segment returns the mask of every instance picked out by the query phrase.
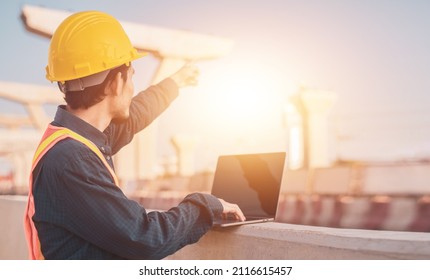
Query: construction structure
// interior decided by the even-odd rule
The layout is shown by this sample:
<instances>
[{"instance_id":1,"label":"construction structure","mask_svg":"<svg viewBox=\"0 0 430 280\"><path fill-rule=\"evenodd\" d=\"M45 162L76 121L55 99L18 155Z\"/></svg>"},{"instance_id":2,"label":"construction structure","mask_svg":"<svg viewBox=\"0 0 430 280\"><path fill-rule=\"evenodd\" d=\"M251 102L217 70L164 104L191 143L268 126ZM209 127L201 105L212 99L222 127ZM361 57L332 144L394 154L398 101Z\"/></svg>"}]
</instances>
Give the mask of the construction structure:
<instances>
[{"instance_id":1,"label":"construction structure","mask_svg":"<svg viewBox=\"0 0 430 280\"><path fill-rule=\"evenodd\" d=\"M49 117L43 107L47 104L58 104L62 101L62 97L56 90L51 87L0 81L0 98L20 104L27 111L27 116L12 114L0 114L0 127L4 128L0 130L0 155L10 162L11 168L10 184L11 192L18 193L27 192L28 177L31 169L32 158L42 133L45 129L49 121Z\"/></svg>"},{"instance_id":2,"label":"construction structure","mask_svg":"<svg viewBox=\"0 0 430 280\"><path fill-rule=\"evenodd\" d=\"M288 141L287 149L289 156L289 165L290 169L331 167L335 160L330 152L329 115L336 102L337 96L334 92L323 90L309 88L301 86L296 94L292 95L284 110L285 122L287 127Z\"/></svg>"},{"instance_id":3,"label":"construction structure","mask_svg":"<svg viewBox=\"0 0 430 280\"><path fill-rule=\"evenodd\" d=\"M43 108L46 103L60 104L62 100L61 94L53 88L4 82L0 82L0 98L19 103L27 109L28 117L13 115L0 115L0 123L5 129L1 131L0 154L11 160L13 167L13 186L21 188L26 186L33 152L49 120ZM185 31L162 28L122 21L121 23L129 37L134 47L141 51L148 52L159 60L158 68L153 76L152 85L171 75L188 61L200 61L218 58L229 53L233 47L233 41L228 39ZM150 180L155 178L158 163L157 152L158 124L156 120L142 132L136 135L132 143L125 147L115 157L116 172L121 182L140 180ZM50 38L59 24L71 13L47 8L25 5L22 9L22 20L27 30L44 37ZM192 175L194 166L193 157L194 149L188 145L186 149L178 150L180 169L181 175ZM185 144L175 137L176 148L181 148ZM23 131L23 127L28 128Z\"/></svg>"},{"instance_id":4,"label":"construction structure","mask_svg":"<svg viewBox=\"0 0 430 280\"><path fill-rule=\"evenodd\" d=\"M302 87L286 106L285 116L288 132L289 169L285 170L282 192L278 207L277 223L246 226L235 232L212 232L202 241L204 245L195 245L172 258L295 258L333 258L341 256L356 258L429 258L428 235L421 233L404 233L377 232L351 229L362 229L408 231L430 231L430 162L396 163L334 162L329 153L329 113L336 100L335 93ZM184 197L184 192L175 194L164 190L172 186L182 190L181 185L188 184L185 192L207 190L212 182L211 177L202 177L200 181L193 181L194 168L193 155L198 139L191 135L177 134L171 140L177 152L177 161L165 163L170 173L178 176L167 178L156 178L158 126L156 122L134 137L134 141L115 156L116 170L121 182L147 180L158 186L157 192L136 192L130 197L142 203L149 209L167 209L176 205ZM0 174L0 190L4 184L9 186L14 194L27 191L27 181L34 150L49 119L44 109L45 104L62 104L62 96L55 88L6 82L0 82L0 98L22 104L28 116L0 114L0 157L6 158L10 163L13 174ZM160 63L151 83L156 83L174 72L187 61L213 59L225 55L231 51L234 42L223 38L126 22L121 22L136 49L151 53ZM25 251L25 246L16 237L22 226L21 219L26 197L21 196L1 196L0 203L2 227L6 233L0 241L3 252L12 252L19 248ZM33 6L23 6L22 18L27 30L49 38L59 23L71 13ZM254 248L256 240L262 240L272 247L270 251L263 248L255 253L241 250L237 245L233 251L225 250L225 243L237 244L238 240L242 248ZM11 257L5 254L0 258L21 258L23 254ZM194 191L188 186L199 186ZM217 252L211 255L206 252ZM319 252L324 247L324 253ZM349 228L344 230L335 228Z\"/></svg>"}]
</instances>

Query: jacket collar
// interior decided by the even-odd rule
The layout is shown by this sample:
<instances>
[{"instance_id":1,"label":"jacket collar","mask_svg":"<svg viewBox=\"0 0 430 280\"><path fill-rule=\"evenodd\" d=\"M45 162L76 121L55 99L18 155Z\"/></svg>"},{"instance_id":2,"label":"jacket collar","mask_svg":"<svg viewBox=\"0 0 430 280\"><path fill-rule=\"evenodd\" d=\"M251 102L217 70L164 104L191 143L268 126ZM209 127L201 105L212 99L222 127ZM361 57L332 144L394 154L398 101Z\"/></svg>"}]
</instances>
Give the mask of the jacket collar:
<instances>
[{"instance_id":1,"label":"jacket collar","mask_svg":"<svg viewBox=\"0 0 430 280\"><path fill-rule=\"evenodd\" d=\"M65 105L59 105L54 120L51 124L57 126L65 127L77 133L91 141L98 146L102 146L107 144L107 136L102 132L90 124L86 122L78 117L67 111Z\"/></svg>"}]
</instances>

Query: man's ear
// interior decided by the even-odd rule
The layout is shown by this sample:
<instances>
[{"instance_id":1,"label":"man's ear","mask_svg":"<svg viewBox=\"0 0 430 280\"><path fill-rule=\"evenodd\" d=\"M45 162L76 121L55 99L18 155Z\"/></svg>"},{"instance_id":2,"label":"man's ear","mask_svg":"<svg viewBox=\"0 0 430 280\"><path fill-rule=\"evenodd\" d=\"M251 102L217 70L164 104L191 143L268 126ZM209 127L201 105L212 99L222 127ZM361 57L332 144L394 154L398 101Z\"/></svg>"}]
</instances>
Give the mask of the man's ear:
<instances>
[{"instance_id":1,"label":"man's ear","mask_svg":"<svg viewBox=\"0 0 430 280\"><path fill-rule=\"evenodd\" d=\"M115 95L113 96L120 95L122 92L123 84L124 82L122 78L122 74L120 71L115 74L115 76L107 83L106 88L107 92L105 92L109 95Z\"/></svg>"}]
</instances>

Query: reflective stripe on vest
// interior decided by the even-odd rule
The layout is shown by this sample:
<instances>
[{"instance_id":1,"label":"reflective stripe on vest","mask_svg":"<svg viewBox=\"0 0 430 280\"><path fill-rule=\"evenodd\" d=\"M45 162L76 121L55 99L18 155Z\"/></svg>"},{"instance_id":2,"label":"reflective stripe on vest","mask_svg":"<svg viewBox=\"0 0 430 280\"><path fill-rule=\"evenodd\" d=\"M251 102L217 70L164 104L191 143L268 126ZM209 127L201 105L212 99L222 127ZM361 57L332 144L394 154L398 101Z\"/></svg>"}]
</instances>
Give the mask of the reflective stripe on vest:
<instances>
[{"instance_id":1,"label":"reflective stripe on vest","mask_svg":"<svg viewBox=\"0 0 430 280\"><path fill-rule=\"evenodd\" d=\"M33 180L32 175L35 168L42 157L58 142L67 138L71 138L85 145L97 155L108 170L112 177L114 183L119 186L118 180L113 170L108 163L103 155L94 143L80 135L66 128L54 126L49 124L36 151L33 159L29 182L29 188L27 205L26 207L24 221L25 232L29 254L29 259L38 260L45 259L41 251L39 238L32 218L35 213L35 207L32 186L33 188Z\"/></svg>"}]
</instances>

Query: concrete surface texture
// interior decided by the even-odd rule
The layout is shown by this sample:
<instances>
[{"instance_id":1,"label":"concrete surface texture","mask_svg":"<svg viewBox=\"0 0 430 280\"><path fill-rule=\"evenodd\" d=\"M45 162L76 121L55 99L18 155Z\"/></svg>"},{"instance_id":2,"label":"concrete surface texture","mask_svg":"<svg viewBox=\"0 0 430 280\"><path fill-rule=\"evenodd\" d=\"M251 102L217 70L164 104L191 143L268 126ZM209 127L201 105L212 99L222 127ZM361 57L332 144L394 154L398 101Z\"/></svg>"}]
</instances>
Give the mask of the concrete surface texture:
<instances>
[{"instance_id":1,"label":"concrete surface texture","mask_svg":"<svg viewBox=\"0 0 430 280\"><path fill-rule=\"evenodd\" d=\"M343 229L286 224L270 222L270 223L253 224L223 229L213 229L197 243L183 248L167 259L430 259L430 235L426 233L364 230L352 229ZM0 227L2 231L0 238L0 259L26 259L27 255L23 229L23 216L26 200L25 196L0 196Z\"/></svg>"}]
</instances>

